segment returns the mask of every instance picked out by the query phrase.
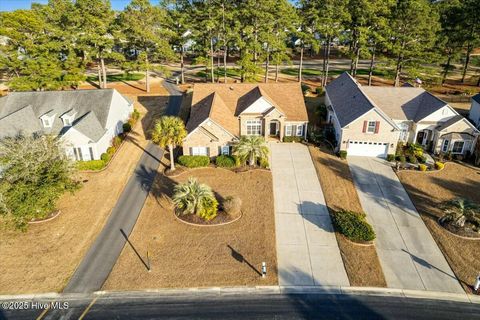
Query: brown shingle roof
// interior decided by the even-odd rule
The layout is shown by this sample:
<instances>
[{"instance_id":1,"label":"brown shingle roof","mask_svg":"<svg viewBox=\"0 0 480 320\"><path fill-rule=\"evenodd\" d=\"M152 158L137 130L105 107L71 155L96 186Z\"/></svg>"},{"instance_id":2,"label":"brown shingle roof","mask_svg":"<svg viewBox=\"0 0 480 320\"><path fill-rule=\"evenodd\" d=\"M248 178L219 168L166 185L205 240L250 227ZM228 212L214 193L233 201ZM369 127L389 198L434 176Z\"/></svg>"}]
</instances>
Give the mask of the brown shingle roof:
<instances>
[{"instance_id":1,"label":"brown shingle roof","mask_svg":"<svg viewBox=\"0 0 480 320\"><path fill-rule=\"evenodd\" d=\"M285 114L287 121L308 121L308 118L301 88L299 83L269 83L265 84L194 84L191 113L187 126L187 130L192 131L208 118L217 123L232 134L238 136L240 131L239 124L238 115L259 98L263 97L271 103L280 111Z\"/></svg>"}]
</instances>

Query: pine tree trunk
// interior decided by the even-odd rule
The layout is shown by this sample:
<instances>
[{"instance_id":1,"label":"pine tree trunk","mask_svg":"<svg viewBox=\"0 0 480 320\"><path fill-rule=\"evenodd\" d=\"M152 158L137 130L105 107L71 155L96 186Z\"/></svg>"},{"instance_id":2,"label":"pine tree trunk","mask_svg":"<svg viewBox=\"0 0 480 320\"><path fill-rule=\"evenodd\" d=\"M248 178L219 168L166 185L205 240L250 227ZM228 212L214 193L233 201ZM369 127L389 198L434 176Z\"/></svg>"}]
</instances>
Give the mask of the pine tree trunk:
<instances>
[{"instance_id":1,"label":"pine tree trunk","mask_svg":"<svg viewBox=\"0 0 480 320\"><path fill-rule=\"evenodd\" d=\"M303 60L304 49L303 42L301 44L300 56L300 60L298 74L298 82L302 82L302 76Z\"/></svg>"},{"instance_id":2,"label":"pine tree trunk","mask_svg":"<svg viewBox=\"0 0 480 320\"><path fill-rule=\"evenodd\" d=\"M224 52L223 57L223 61L224 77L224 83L227 83L227 55L228 51L227 47L227 43L225 42Z\"/></svg>"},{"instance_id":3,"label":"pine tree trunk","mask_svg":"<svg viewBox=\"0 0 480 320\"><path fill-rule=\"evenodd\" d=\"M267 83L268 83L269 69L269 55L270 57L269 48L267 45L266 65L265 66L265 75L264 82Z\"/></svg>"},{"instance_id":4,"label":"pine tree trunk","mask_svg":"<svg viewBox=\"0 0 480 320\"><path fill-rule=\"evenodd\" d=\"M184 70L184 48L182 43L181 54L181 84L184 84L185 83Z\"/></svg>"},{"instance_id":5,"label":"pine tree trunk","mask_svg":"<svg viewBox=\"0 0 480 320\"><path fill-rule=\"evenodd\" d=\"M400 52L397 59L396 70L395 78L394 82L394 86L397 87L400 85L400 77L402 69L403 59L403 50L405 45L406 44L402 43Z\"/></svg>"},{"instance_id":6,"label":"pine tree trunk","mask_svg":"<svg viewBox=\"0 0 480 320\"><path fill-rule=\"evenodd\" d=\"M332 38L328 37L327 44L326 54L325 71L324 83L323 86L326 86L328 82L329 65L330 51L330 47L331 39Z\"/></svg>"},{"instance_id":7,"label":"pine tree trunk","mask_svg":"<svg viewBox=\"0 0 480 320\"><path fill-rule=\"evenodd\" d=\"M279 74L279 65L280 64L276 63L275 72L275 82L278 82Z\"/></svg>"},{"instance_id":8,"label":"pine tree trunk","mask_svg":"<svg viewBox=\"0 0 480 320\"><path fill-rule=\"evenodd\" d=\"M480 76L477 82L477 86L480 87Z\"/></svg>"},{"instance_id":9,"label":"pine tree trunk","mask_svg":"<svg viewBox=\"0 0 480 320\"><path fill-rule=\"evenodd\" d=\"M169 148L170 160L170 167L171 171L174 171L175 169L174 159L173 146L172 144L169 144Z\"/></svg>"},{"instance_id":10,"label":"pine tree trunk","mask_svg":"<svg viewBox=\"0 0 480 320\"><path fill-rule=\"evenodd\" d=\"M450 66L451 60L451 54L448 54L448 57L447 62L444 69L444 73L443 74L441 83L442 85L443 86L446 80Z\"/></svg>"},{"instance_id":11,"label":"pine tree trunk","mask_svg":"<svg viewBox=\"0 0 480 320\"><path fill-rule=\"evenodd\" d=\"M371 57L369 71L368 82L368 86L371 86L372 82L372 79L373 73L376 49L377 48L373 47Z\"/></svg>"},{"instance_id":12,"label":"pine tree trunk","mask_svg":"<svg viewBox=\"0 0 480 320\"><path fill-rule=\"evenodd\" d=\"M101 87L106 88L107 88L107 84L106 69L104 61L104 60L103 56L100 60L101 62L101 66L103 78L103 86Z\"/></svg>"},{"instance_id":13,"label":"pine tree trunk","mask_svg":"<svg viewBox=\"0 0 480 320\"><path fill-rule=\"evenodd\" d=\"M97 62L98 79L99 87L100 88L104 87L103 86L102 74L101 69L100 63Z\"/></svg>"},{"instance_id":14,"label":"pine tree trunk","mask_svg":"<svg viewBox=\"0 0 480 320\"><path fill-rule=\"evenodd\" d=\"M321 83L323 87L325 85L325 81L326 73L325 75L326 67L326 45L324 42L323 47L323 56L322 73L322 79Z\"/></svg>"},{"instance_id":15,"label":"pine tree trunk","mask_svg":"<svg viewBox=\"0 0 480 320\"><path fill-rule=\"evenodd\" d=\"M359 60L360 51L360 47L357 43L357 47L355 55L354 66L353 76L356 77L357 73Z\"/></svg>"},{"instance_id":16,"label":"pine tree trunk","mask_svg":"<svg viewBox=\"0 0 480 320\"><path fill-rule=\"evenodd\" d=\"M473 46L469 43L467 47L466 58L465 63L463 69L462 75L462 79L461 82L464 83L465 81L466 75L468 68L470 60L470 55L473 48Z\"/></svg>"},{"instance_id":17,"label":"pine tree trunk","mask_svg":"<svg viewBox=\"0 0 480 320\"><path fill-rule=\"evenodd\" d=\"M146 86L146 92L149 93L150 91L150 87L149 70L149 65L148 56L146 56L145 59L145 68Z\"/></svg>"},{"instance_id":18,"label":"pine tree trunk","mask_svg":"<svg viewBox=\"0 0 480 320\"><path fill-rule=\"evenodd\" d=\"M214 69L214 60L213 43L213 37L211 37L210 40L210 47L211 65L211 82L213 83L215 82Z\"/></svg>"}]
</instances>

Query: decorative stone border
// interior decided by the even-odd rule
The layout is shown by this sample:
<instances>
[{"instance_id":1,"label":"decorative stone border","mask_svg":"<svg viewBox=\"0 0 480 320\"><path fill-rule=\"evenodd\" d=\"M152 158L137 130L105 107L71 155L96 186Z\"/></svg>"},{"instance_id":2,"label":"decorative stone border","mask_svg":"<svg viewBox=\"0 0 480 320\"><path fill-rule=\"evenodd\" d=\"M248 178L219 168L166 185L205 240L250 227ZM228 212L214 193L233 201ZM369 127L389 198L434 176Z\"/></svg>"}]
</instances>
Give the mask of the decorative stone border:
<instances>
[{"instance_id":1,"label":"decorative stone border","mask_svg":"<svg viewBox=\"0 0 480 320\"><path fill-rule=\"evenodd\" d=\"M364 247L370 247L375 246L374 240L366 243L361 243L355 242L351 240L347 237L340 233L339 233L346 241L354 245Z\"/></svg>"},{"instance_id":2,"label":"decorative stone border","mask_svg":"<svg viewBox=\"0 0 480 320\"><path fill-rule=\"evenodd\" d=\"M241 218L243 217L243 212L236 218L233 220L227 222L216 224L204 225L188 222L180 218L173 212L174 217L178 220L185 224L196 227L212 227L223 226L231 224L237 221Z\"/></svg>"},{"instance_id":3,"label":"decorative stone border","mask_svg":"<svg viewBox=\"0 0 480 320\"><path fill-rule=\"evenodd\" d=\"M438 224L442 229L443 230L452 235L458 238L465 240L476 241L480 241L480 237L476 238L461 236L454 233L442 226L441 222L440 224L440 219L442 218L438 218L437 221Z\"/></svg>"},{"instance_id":4,"label":"decorative stone border","mask_svg":"<svg viewBox=\"0 0 480 320\"><path fill-rule=\"evenodd\" d=\"M418 170L418 166L415 170L411 170L401 169L397 171L395 166L393 163L392 168L396 173L401 172L405 172L403 171L410 172L425 173L430 174L442 171L443 170L444 170L447 163L446 161L444 164L444 166L442 169L438 169L423 171ZM389 163L391 163L390 161Z\"/></svg>"},{"instance_id":5,"label":"decorative stone border","mask_svg":"<svg viewBox=\"0 0 480 320\"><path fill-rule=\"evenodd\" d=\"M38 220L33 220L28 222L28 224L38 224L51 221L52 220L56 218L60 215L61 211L59 210L57 210L56 214L55 214L52 216L44 219Z\"/></svg>"}]
</instances>

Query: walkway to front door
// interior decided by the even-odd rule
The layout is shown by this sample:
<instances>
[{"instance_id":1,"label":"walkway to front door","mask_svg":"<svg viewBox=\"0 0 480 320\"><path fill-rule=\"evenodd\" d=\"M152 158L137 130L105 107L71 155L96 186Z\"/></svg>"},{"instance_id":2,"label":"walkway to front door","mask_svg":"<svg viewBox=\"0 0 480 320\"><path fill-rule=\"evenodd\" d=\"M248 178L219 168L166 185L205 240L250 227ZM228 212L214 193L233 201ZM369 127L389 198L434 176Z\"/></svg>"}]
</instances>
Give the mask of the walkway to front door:
<instances>
[{"instance_id":1,"label":"walkway to front door","mask_svg":"<svg viewBox=\"0 0 480 320\"><path fill-rule=\"evenodd\" d=\"M340 253L322 191L307 147L298 143L270 143L275 205L275 218L279 284L283 286L350 286Z\"/></svg>"}]
</instances>

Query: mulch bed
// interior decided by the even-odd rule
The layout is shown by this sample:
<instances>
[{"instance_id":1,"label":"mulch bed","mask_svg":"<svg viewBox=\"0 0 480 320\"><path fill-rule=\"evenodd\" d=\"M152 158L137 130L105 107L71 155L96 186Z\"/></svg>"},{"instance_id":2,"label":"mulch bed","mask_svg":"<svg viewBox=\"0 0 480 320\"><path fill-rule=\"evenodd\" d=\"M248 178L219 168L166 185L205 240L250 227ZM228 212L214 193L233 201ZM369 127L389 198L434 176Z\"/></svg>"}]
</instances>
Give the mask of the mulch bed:
<instances>
[{"instance_id":1,"label":"mulch bed","mask_svg":"<svg viewBox=\"0 0 480 320\"><path fill-rule=\"evenodd\" d=\"M439 220L439 224L444 228L452 233L461 237L476 239L480 239L480 235L479 233L474 231L471 224L467 223L465 223L465 227L462 228L454 225L452 222L440 222Z\"/></svg>"}]
</instances>

